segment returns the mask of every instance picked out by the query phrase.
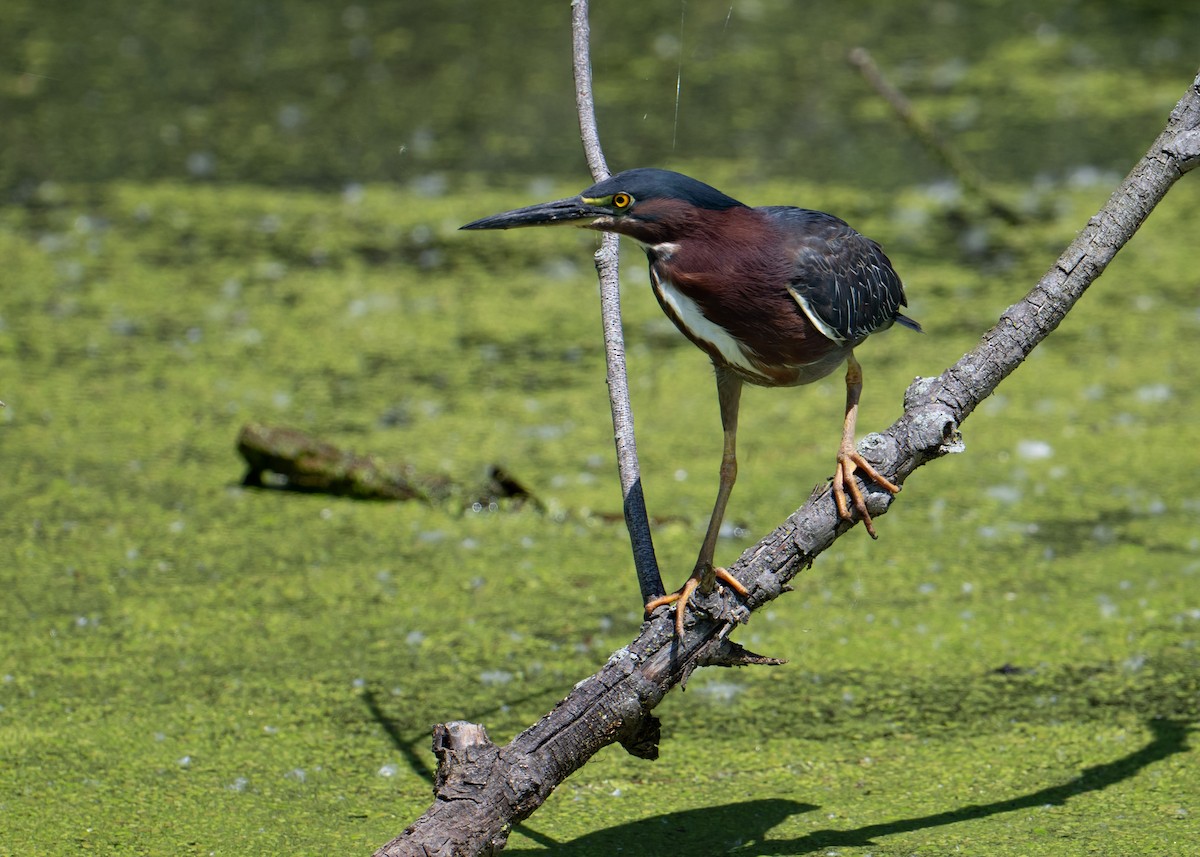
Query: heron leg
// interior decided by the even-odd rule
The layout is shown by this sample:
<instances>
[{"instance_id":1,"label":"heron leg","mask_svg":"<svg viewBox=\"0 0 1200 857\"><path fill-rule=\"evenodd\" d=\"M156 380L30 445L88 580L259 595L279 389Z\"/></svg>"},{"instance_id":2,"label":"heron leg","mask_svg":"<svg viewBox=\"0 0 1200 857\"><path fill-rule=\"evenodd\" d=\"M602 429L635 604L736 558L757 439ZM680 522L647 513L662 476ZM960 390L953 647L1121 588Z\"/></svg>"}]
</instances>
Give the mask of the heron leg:
<instances>
[{"instance_id":1,"label":"heron leg","mask_svg":"<svg viewBox=\"0 0 1200 857\"><path fill-rule=\"evenodd\" d=\"M844 519L851 520L849 505L853 504L871 537L877 538L872 519L867 509L862 491L855 477L855 473L859 472L893 495L901 489L877 472L858 452L854 441L858 408L862 385L862 370L852 351L847 360L846 388L847 392L845 417L842 438L837 457L837 466L832 484L835 502L839 516Z\"/></svg>"},{"instance_id":2,"label":"heron leg","mask_svg":"<svg viewBox=\"0 0 1200 857\"><path fill-rule=\"evenodd\" d=\"M647 614L666 604L676 603L675 625L677 636L682 637L684 617L688 601L698 587L703 593L710 592L716 580L721 580L744 598L750 592L723 568L713 567L712 562L727 504L737 477L736 442L738 415L743 381L738 375L718 365L715 369L718 395L724 439L723 451L719 474L719 489L707 530L693 571L681 589L674 593L662 596L647 603L645 607Z\"/></svg>"}]
</instances>

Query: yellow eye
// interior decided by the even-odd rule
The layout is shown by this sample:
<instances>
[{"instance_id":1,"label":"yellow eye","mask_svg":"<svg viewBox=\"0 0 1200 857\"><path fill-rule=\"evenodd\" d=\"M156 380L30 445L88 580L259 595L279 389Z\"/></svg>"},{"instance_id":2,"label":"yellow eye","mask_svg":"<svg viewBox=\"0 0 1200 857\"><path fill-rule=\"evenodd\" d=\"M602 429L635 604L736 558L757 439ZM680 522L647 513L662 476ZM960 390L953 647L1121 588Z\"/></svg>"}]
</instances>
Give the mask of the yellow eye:
<instances>
[{"instance_id":1,"label":"yellow eye","mask_svg":"<svg viewBox=\"0 0 1200 857\"><path fill-rule=\"evenodd\" d=\"M632 197L627 193L623 192L619 192L613 195L612 202L613 206L619 209L627 208L633 201Z\"/></svg>"}]
</instances>

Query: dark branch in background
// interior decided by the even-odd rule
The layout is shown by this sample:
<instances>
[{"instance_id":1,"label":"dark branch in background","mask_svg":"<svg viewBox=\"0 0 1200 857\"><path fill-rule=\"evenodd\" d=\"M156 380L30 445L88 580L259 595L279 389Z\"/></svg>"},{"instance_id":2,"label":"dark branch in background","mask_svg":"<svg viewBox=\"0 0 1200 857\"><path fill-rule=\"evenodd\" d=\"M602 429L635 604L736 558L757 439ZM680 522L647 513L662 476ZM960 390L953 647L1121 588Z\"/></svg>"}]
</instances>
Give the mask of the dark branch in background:
<instances>
[{"instance_id":1,"label":"dark branch in background","mask_svg":"<svg viewBox=\"0 0 1200 857\"><path fill-rule=\"evenodd\" d=\"M437 726L433 748L439 761L434 804L406 831L376 853L390 857L471 857L494 854L503 849L512 826L532 814L561 782L604 746L617 742L639 758L657 756L658 721L649 713L675 685L683 683L694 668L773 662L751 654L727 638L740 621L787 589L791 580L851 526L837 516L828 486L816 490L805 504L729 569L751 592L745 604L720 590L696 599L683 640L674 638L671 610L659 610L630 644L614 653L596 674L579 683L553 710L501 748L491 742L481 726L460 722ZM905 413L884 432L866 437L859 449L887 479L900 483L919 466L961 448L959 426L1060 322L1173 185L1200 162L1200 76L1172 112L1167 127L1097 215L1023 300L1008 309L973 350L936 378L917 378L905 394ZM868 505L873 516L884 515L892 495L868 485Z\"/></svg>"},{"instance_id":2,"label":"dark branch in background","mask_svg":"<svg viewBox=\"0 0 1200 857\"><path fill-rule=\"evenodd\" d=\"M657 564L643 494L627 380L620 300L619 267L619 236L606 232L594 259L600 284L602 323L604 335L608 383L624 515L630 539L642 599L645 604L665 593ZM572 0L573 63L577 106L582 141L589 168L596 183L606 179L610 174L600 145L594 107L589 49L590 34L587 0Z\"/></svg>"},{"instance_id":3,"label":"dark branch in background","mask_svg":"<svg viewBox=\"0 0 1200 857\"><path fill-rule=\"evenodd\" d=\"M991 213L1011 224L1019 224L1022 218L1014 209L994 194L983 177L960 153L946 142L928 120L918 113L905 95L887 80L867 50L858 46L849 52L848 61L857 68L872 87L889 105L920 142L935 153L945 164L966 190L980 198Z\"/></svg>"}]
</instances>

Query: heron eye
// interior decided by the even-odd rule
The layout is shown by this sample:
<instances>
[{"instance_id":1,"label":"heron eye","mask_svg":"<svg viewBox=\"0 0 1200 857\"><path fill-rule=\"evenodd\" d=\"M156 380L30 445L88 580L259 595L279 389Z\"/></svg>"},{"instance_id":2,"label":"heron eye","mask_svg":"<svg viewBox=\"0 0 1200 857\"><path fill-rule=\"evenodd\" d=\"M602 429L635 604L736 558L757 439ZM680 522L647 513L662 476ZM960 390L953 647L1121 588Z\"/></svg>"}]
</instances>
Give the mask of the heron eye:
<instances>
[{"instance_id":1,"label":"heron eye","mask_svg":"<svg viewBox=\"0 0 1200 857\"><path fill-rule=\"evenodd\" d=\"M619 209L627 208L633 201L632 197L627 193L623 192L619 192L613 195L612 202L613 206Z\"/></svg>"}]
</instances>

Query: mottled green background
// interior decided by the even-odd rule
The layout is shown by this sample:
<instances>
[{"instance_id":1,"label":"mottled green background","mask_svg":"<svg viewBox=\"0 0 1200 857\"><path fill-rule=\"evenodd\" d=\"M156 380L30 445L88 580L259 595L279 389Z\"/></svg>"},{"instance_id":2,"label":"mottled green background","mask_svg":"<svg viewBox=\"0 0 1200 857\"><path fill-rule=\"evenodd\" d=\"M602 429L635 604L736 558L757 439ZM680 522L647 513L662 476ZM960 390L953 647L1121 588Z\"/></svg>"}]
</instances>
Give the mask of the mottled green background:
<instances>
[{"instance_id":1,"label":"mottled green background","mask_svg":"<svg viewBox=\"0 0 1200 857\"><path fill-rule=\"evenodd\" d=\"M641 616L617 488L588 232L458 233L474 217L576 191L589 182L577 142L566 3L6 3L0 6L0 657L0 854L365 854L399 832L429 804L431 723L467 717L507 741L636 633ZM652 764L606 749L512 835L510 853L581 855L1190 855L1200 840L1200 762L1192 746L1200 713L1200 548L1197 185L1186 176L1065 323L964 426L967 452L916 472L871 541L860 529L843 538L736 639L791 662L774 670L702 671L662 705L662 757ZM689 3L595 3L593 29L600 128L612 166L659 165L688 171L751 203L793 203L835 211L886 245L927 334L889 331L860 349L867 378L860 432L888 425L910 380L947 367L1048 267L1154 138L1199 67L1200 10L1188 3ZM710 367L657 310L635 248L625 248L625 312L634 411L659 559L669 586L690 570L714 493L720 440ZM548 510L376 503L244 489L234 439L247 421L281 425L469 483L500 462L533 488ZM843 393L836 377L800 390L748 390L739 438L741 469L718 559L730 563L831 473ZM999 223L912 139L844 58L861 44L1025 222Z\"/></svg>"},{"instance_id":2,"label":"mottled green background","mask_svg":"<svg viewBox=\"0 0 1200 857\"><path fill-rule=\"evenodd\" d=\"M11 2L0 11L0 56L5 57L0 187L41 182L187 178L339 188L348 182L455 182L459 173L497 173L509 182L533 175L579 178L583 171L571 85L567 3L413 2L345 4L314 1L179 4L132 2ZM733 160L749 176L805 177L889 189L939 178L939 168L904 134L844 60L850 47L866 46L894 79L982 169L998 179L1025 182L1086 166L1122 170L1144 150L1145 134L1177 99L1180 85L1195 69L1196 6L1177 2L837 2L693 2L597 3L592 15L598 114L614 167Z\"/></svg>"}]
</instances>

